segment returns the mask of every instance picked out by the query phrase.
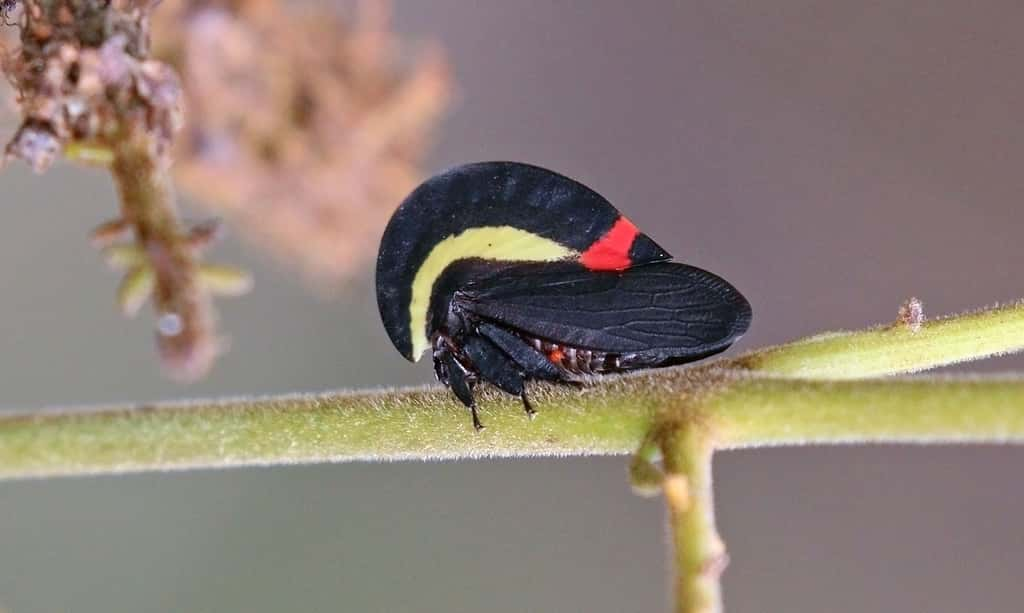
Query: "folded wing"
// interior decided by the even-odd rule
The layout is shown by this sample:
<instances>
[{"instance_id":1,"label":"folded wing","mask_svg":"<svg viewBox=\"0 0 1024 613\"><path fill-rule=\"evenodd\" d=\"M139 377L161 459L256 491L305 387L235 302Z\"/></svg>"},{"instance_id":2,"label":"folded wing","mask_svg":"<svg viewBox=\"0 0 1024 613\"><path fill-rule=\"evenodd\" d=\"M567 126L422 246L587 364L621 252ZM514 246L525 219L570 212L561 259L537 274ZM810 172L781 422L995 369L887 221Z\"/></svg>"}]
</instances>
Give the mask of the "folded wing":
<instances>
[{"instance_id":1,"label":"folded wing","mask_svg":"<svg viewBox=\"0 0 1024 613\"><path fill-rule=\"evenodd\" d=\"M693 360L724 350L748 329L751 318L751 308L746 299L729 283L712 273L680 263L656 263L630 268L620 272L592 272L576 266L530 265L513 266L490 278L475 282L455 294L456 307L481 319L499 323L529 336L564 345L617 354L637 354L638 361Z\"/></svg>"}]
</instances>

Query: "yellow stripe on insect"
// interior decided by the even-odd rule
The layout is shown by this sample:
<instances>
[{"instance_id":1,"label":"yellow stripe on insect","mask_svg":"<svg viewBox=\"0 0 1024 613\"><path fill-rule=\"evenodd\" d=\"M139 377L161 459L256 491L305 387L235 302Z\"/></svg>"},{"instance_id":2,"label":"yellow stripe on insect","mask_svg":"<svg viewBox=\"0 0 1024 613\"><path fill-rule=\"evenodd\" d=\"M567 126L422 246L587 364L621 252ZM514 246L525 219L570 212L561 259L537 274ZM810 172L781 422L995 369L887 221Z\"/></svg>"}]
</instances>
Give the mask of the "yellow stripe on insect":
<instances>
[{"instance_id":1,"label":"yellow stripe on insect","mask_svg":"<svg viewBox=\"0 0 1024 613\"><path fill-rule=\"evenodd\" d=\"M554 241L512 226L469 228L459 234L450 236L436 244L417 272L413 281L410 305L410 332L412 339L412 356L417 362L429 345L426 330L427 313L434 283L449 265L458 260L473 258L497 261L524 262L549 262L566 259L576 256L576 252Z\"/></svg>"}]
</instances>

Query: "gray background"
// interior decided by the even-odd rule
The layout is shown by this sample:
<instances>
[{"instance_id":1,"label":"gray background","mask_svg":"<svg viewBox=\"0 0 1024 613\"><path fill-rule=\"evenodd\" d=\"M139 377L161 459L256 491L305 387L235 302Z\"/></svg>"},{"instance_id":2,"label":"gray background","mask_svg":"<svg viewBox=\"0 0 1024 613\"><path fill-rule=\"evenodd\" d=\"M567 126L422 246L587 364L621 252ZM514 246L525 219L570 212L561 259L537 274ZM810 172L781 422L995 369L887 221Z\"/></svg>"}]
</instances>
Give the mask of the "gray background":
<instances>
[{"instance_id":1,"label":"gray background","mask_svg":"<svg viewBox=\"0 0 1024 613\"><path fill-rule=\"evenodd\" d=\"M917 294L932 315L1022 296L1020 232L1024 197L1024 96L1020 2L687 2L406 2L395 7L399 30L447 45L461 91L430 162L431 171L462 161L510 157L553 167L598 188L678 258L712 269L742 288L755 306L755 325L741 346L752 347L830 328L851 328L892 319L901 300ZM12 611L652 611L665 607L666 576L662 503L631 496L620 458L273 468L0 484L0 607ZM1022 449L993 447L917 448L862 447L732 452L716 458L718 518L733 559L723 581L729 611L1018 611L1024 562ZM246 246L230 242L219 255L257 270L257 292L219 305L234 347L207 381L184 389L159 378L151 352L148 319L125 323L111 306L116 276L103 270L84 233L116 210L112 185L102 173L62 166L39 178L17 165L2 174L4 225L0 244L0 403L9 408L418 383L429 379L428 366L411 367L390 347L379 325L368 275L335 299L314 298L292 275ZM973 365L974 370L1024 369L1019 357Z\"/></svg>"}]
</instances>

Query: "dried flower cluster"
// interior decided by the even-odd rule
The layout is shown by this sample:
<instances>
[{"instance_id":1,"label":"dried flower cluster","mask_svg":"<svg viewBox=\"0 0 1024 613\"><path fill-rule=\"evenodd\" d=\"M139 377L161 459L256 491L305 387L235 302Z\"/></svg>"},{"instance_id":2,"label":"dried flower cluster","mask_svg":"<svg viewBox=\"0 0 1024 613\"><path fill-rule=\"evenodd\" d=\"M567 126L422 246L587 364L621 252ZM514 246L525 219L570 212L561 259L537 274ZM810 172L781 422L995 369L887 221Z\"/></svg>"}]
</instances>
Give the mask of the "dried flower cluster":
<instances>
[{"instance_id":1,"label":"dried flower cluster","mask_svg":"<svg viewBox=\"0 0 1024 613\"><path fill-rule=\"evenodd\" d=\"M163 365L171 376L183 380L193 380L207 373L221 347L214 325L215 317L209 296L211 288L237 293L249 287L248 276L236 270L198 265L198 252L214 234L203 226L189 230L179 219L169 172L171 142L183 123L181 85L172 67L149 57L150 2L123 0L24 0L19 49L4 54L3 68L16 90L23 121L7 147L5 159L20 158L42 173L61 152L70 159L109 167L121 197L120 217L97 228L93 239L114 265L127 270L117 297L122 309L131 315L151 297L157 314L156 341Z\"/></svg>"},{"instance_id":2,"label":"dried flower cluster","mask_svg":"<svg viewBox=\"0 0 1024 613\"><path fill-rule=\"evenodd\" d=\"M188 228L180 220L172 186L171 159L175 158L174 178L201 203L244 228L255 241L316 278L335 282L363 269L387 216L421 178L418 166L429 136L449 100L449 74L439 51L428 49L409 62L389 26L390 14L384 0L366 0L346 19L322 9L269 0L0 0L5 24L18 12L19 48L0 47L3 69L16 91L22 121L7 147L4 160L21 159L41 173L59 156L108 168L119 190L121 215L95 229L93 239L111 265L126 274L117 295L121 309L131 316L150 298L156 312L157 344L163 365L174 378L191 381L207 373L221 349L210 298L212 294L238 295L250 287L248 275L233 268L199 263L200 252L218 234L210 223Z\"/></svg>"},{"instance_id":3,"label":"dried flower cluster","mask_svg":"<svg viewBox=\"0 0 1024 613\"><path fill-rule=\"evenodd\" d=\"M174 134L182 125L181 86L170 66L148 58L148 9L135 6L112 8L110 1L47 1L24 1L25 25L21 31L21 49L4 57L4 71L17 88L23 121L18 131L7 147L6 156L23 159L39 172L45 171L63 148L70 144L82 150L110 150L129 130L150 134L158 153L169 146Z\"/></svg>"},{"instance_id":4,"label":"dried flower cluster","mask_svg":"<svg viewBox=\"0 0 1024 613\"><path fill-rule=\"evenodd\" d=\"M449 101L451 87L447 65L438 49L428 48L404 62L399 39L389 30L390 12L384 1L360 1L347 18L325 9L275 0L164 0L154 18L154 54L178 68L184 82L188 124L177 144L175 175L180 186L212 211L240 225L256 243L320 281L336 282L365 269L387 217L421 178L420 163L429 137Z\"/></svg>"}]
</instances>

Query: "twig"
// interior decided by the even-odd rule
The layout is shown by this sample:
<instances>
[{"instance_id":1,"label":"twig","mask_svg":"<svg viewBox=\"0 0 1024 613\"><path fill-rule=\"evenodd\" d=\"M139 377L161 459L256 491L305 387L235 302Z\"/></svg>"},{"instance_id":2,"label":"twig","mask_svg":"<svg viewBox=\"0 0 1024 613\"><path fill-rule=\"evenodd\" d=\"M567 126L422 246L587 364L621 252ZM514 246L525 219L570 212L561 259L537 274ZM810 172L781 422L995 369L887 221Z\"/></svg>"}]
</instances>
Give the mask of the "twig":
<instances>
[{"instance_id":1,"label":"twig","mask_svg":"<svg viewBox=\"0 0 1024 613\"><path fill-rule=\"evenodd\" d=\"M909 321L901 319L892 324L855 332L830 332L787 344L754 351L729 362L730 366L790 377L829 379L853 379L913 372L950 364L1024 349L1024 307L1018 302L1011 304L923 322L919 317Z\"/></svg>"},{"instance_id":2,"label":"twig","mask_svg":"<svg viewBox=\"0 0 1024 613\"><path fill-rule=\"evenodd\" d=\"M654 423L684 425L697 417L709 426L716 445L730 447L818 442L889 441L1021 440L1024 380L975 380L949 379L828 382L787 379L736 369L736 361L727 359L694 368L669 369L610 379L607 383L582 390L539 385L534 391L541 413L533 423L524 419L517 402L489 392L481 399L490 428L479 435L473 432L460 408L441 390L353 393L175 403L145 408L126 407L96 411L64 411L0 417L0 476L9 477L328 461L422 459L498 456L625 454L636 448ZM903 356L892 368L910 370L1017 349L1023 338L1024 305L1019 304L930 323L920 337L875 329L845 334L834 350L871 345L877 354ZM808 340L769 349L768 356L783 356L804 351ZM982 339L977 345L944 341L945 336ZM900 351L906 342L917 343L915 352ZM746 368L758 368L749 358L740 358ZM942 348L941 360L932 354Z\"/></svg>"},{"instance_id":3,"label":"twig","mask_svg":"<svg viewBox=\"0 0 1024 613\"><path fill-rule=\"evenodd\" d=\"M670 433L662 443L665 471L663 486L668 512L676 563L675 600L677 613L718 613L721 609L721 598L719 578L727 562L725 547L716 530L714 518L711 463L713 449L710 441L700 426L691 426L685 429Z\"/></svg>"},{"instance_id":4,"label":"twig","mask_svg":"<svg viewBox=\"0 0 1024 613\"><path fill-rule=\"evenodd\" d=\"M637 403L621 406L628 387L609 386L581 394L568 390L552 390L536 399L548 409L532 423L525 418L520 405L492 394L482 395L489 428L478 434L468 425L468 416L441 390L415 389L396 392L349 394L300 395L213 402L171 403L155 406L0 417L0 478L181 469L185 468L372 460L442 459L488 457L627 454L633 449L651 420L652 407Z\"/></svg>"},{"instance_id":5,"label":"twig","mask_svg":"<svg viewBox=\"0 0 1024 613\"><path fill-rule=\"evenodd\" d=\"M751 447L817 444L872 443L1024 443L1024 377L973 377L969 376L853 381L815 381L750 378L709 399L704 407L716 425L714 436L716 449Z\"/></svg>"},{"instance_id":6,"label":"twig","mask_svg":"<svg viewBox=\"0 0 1024 613\"><path fill-rule=\"evenodd\" d=\"M583 392L558 388L546 389L536 398L540 413L532 423L522 415L521 404L488 393L481 398L489 429L476 434L463 411L444 391L420 389L381 393L304 395L222 401L200 401L96 410L0 415L0 478L299 463L627 454L638 448L661 406L672 406L694 393L696 383L684 368L650 375L621 378ZM767 379L739 374L733 380L720 380L714 393L703 392L699 410L683 420L701 420L717 448L824 443L881 442L1024 442L1024 379L945 379L863 381L835 383Z\"/></svg>"},{"instance_id":7,"label":"twig","mask_svg":"<svg viewBox=\"0 0 1024 613\"><path fill-rule=\"evenodd\" d=\"M213 310L209 296L199 284L197 260L178 215L169 169L170 161L150 135L140 130L129 130L115 145L111 171L119 191L124 221L134 228L136 245L146 257L148 270L152 270L154 281L152 299L158 318L156 339L162 363L169 374L184 381L197 379L209 370L220 348L214 330Z\"/></svg>"}]
</instances>

